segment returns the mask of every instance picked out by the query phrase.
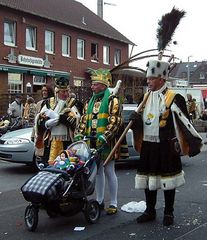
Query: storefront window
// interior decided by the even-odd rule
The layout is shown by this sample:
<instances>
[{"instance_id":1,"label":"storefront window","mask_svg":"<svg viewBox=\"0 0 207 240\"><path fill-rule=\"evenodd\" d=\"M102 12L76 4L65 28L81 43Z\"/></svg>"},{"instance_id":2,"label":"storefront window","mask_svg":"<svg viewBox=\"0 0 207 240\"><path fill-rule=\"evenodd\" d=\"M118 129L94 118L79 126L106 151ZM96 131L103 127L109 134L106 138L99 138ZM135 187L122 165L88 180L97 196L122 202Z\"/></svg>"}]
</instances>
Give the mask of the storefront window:
<instances>
[{"instance_id":1,"label":"storefront window","mask_svg":"<svg viewBox=\"0 0 207 240\"><path fill-rule=\"evenodd\" d=\"M74 79L74 86L77 87L81 87L83 84L81 79Z\"/></svg>"},{"instance_id":2,"label":"storefront window","mask_svg":"<svg viewBox=\"0 0 207 240\"><path fill-rule=\"evenodd\" d=\"M43 76L38 76L34 75L33 78L33 85L41 85L46 84L46 78Z\"/></svg>"},{"instance_id":3,"label":"storefront window","mask_svg":"<svg viewBox=\"0 0 207 240\"><path fill-rule=\"evenodd\" d=\"M11 93L22 93L23 87L23 83L22 74L14 73L8 73L8 92Z\"/></svg>"}]
</instances>

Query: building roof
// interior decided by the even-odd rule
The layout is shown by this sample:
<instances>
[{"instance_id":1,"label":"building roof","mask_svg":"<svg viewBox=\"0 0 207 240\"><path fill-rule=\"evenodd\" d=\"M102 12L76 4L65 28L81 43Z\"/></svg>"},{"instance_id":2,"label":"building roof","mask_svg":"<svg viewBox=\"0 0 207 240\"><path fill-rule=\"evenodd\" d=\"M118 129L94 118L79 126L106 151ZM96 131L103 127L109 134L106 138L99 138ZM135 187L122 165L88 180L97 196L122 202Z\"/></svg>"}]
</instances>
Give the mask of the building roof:
<instances>
[{"instance_id":1,"label":"building roof","mask_svg":"<svg viewBox=\"0 0 207 240\"><path fill-rule=\"evenodd\" d=\"M80 29L109 38L115 40L128 44L136 45L128 39L122 34L106 22L101 18L86 7L81 3L77 1L71 0L0 0L0 5L20 11L51 20L63 24Z\"/></svg>"},{"instance_id":2,"label":"building roof","mask_svg":"<svg viewBox=\"0 0 207 240\"><path fill-rule=\"evenodd\" d=\"M171 77L174 78L187 79L188 77L188 65L189 67L189 75L190 73L189 82L191 84L206 84L207 82L207 62L205 61L200 62L194 61L196 62L185 62L177 63L177 64L170 74ZM202 72L202 77L200 80L200 75Z\"/></svg>"},{"instance_id":3,"label":"building roof","mask_svg":"<svg viewBox=\"0 0 207 240\"><path fill-rule=\"evenodd\" d=\"M175 67L170 74L170 76L174 77L181 78L183 77L183 73L187 73L188 71L188 64L189 66L189 71L191 74L195 72L201 64L201 62L179 62L181 63L177 63Z\"/></svg>"}]
</instances>

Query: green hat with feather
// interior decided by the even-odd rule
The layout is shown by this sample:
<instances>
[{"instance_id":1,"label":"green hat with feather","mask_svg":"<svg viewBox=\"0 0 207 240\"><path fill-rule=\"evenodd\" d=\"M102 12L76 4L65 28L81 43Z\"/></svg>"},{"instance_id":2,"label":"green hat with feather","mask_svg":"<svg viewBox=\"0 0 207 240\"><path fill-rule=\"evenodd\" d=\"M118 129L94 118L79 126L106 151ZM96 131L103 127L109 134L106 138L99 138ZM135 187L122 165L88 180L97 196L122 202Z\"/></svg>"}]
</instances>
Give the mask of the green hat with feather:
<instances>
[{"instance_id":1,"label":"green hat with feather","mask_svg":"<svg viewBox=\"0 0 207 240\"><path fill-rule=\"evenodd\" d=\"M106 69L103 69L101 68L96 70L92 69L91 70L91 79L93 83L99 83L103 84L108 87L110 86L112 80L112 76L111 75L110 70Z\"/></svg>"}]
</instances>

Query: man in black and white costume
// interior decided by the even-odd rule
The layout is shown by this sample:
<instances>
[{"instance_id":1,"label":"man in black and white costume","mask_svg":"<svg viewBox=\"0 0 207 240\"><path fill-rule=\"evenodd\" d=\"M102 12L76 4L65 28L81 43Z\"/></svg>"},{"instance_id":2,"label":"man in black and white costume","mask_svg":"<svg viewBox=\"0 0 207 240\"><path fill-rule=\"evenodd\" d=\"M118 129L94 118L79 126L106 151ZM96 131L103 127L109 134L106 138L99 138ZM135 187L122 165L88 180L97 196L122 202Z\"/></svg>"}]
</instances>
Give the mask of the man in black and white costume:
<instances>
[{"instance_id":1,"label":"man in black and white costume","mask_svg":"<svg viewBox=\"0 0 207 240\"><path fill-rule=\"evenodd\" d=\"M132 128L134 135L135 148L140 152L140 159L138 162L138 167L135 179L135 188L145 190L146 204L146 209L144 213L137 218L137 223L140 223L155 220L156 216L155 204L156 205L157 190L161 188L164 192L165 206L164 210L163 225L167 226L172 225L174 221L174 217L173 213L174 209L175 192L176 188L182 186L185 182L181 161L181 155L187 155L191 157L197 155L200 151L202 144L202 139L190 123L185 100L180 94L176 94L173 90L168 89L166 81L168 77L170 66L169 62L158 60L149 60L146 76L149 91L145 96L149 94L143 109L139 113L133 112L129 119L133 121Z\"/></svg>"}]
</instances>

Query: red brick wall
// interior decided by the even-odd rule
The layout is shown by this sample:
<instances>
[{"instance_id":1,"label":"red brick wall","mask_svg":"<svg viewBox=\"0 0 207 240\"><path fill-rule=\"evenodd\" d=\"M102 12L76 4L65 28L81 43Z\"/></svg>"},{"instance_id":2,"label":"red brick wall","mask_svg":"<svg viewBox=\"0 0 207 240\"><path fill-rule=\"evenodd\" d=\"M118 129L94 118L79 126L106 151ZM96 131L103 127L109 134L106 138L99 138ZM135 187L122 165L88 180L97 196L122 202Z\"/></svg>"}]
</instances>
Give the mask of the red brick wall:
<instances>
[{"instance_id":1,"label":"red brick wall","mask_svg":"<svg viewBox=\"0 0 207 240\"><path fill-rule=\"evenodd\" d=\"M10 64L5 58L13 48L15 56L24 55L36 57L45 59L45 30L49 30L55 33L55 54L47 54L52 65L51 70L71 72L71 77L77 77L85 79L84 86L89 85L88 76L85 71L89 68L99 69L97 68L105 68L112 69L114 66L114 52L115 48L121 49L121 62L125 61L128 57L128 44L122 43L118 41L100 36L96 34L83 31L69 26L31 15L7 8L1 6L0 11L0 35L0 64ZM4 46L4 20L6 19L16 21L17 25L16 47ZM37 50L35 51L27 50L25 44L25 34L27 26L33 26L37 28ZM8 89L7 73L0 71L0 85L1 83L0 93L5 93L4 97L0 96L0 102L3 98L4 104L4 107L0 107L0 115L5 113L5 109L7 109L9 96L7 95ZM62 34L71 35L71 57L63 57L61 48ZM85 60L79 60L76 56L77 49L76 48L76 43L78 38L85 40ZM91 62L91 43L98 43L99 53L98 51L99 62ZM110 65L103 65L103 45L110 45ZM25 73L23 77L24 87L23 87L25 96L26 83L30 82L32 85L32 75L26 75ZM47 76L47 81L53 83L53 78ZM19 65L17 63L12 65ZM34 96L38 94L37 91Z\"/></svg>"},{"instance_id":2,"label":"red brick wall","mask_svg":"<svg viewBox=\"0 0 207 240\"><path fill-rule=\"evenodd\" d=\"M4 33L3 32L3 25L4 19L9 19L17 21L17 45L14 49L16 55L21 54L36 57L45 58L46 52L45 54L44 42L45 30L49 30L55 32L55 54L47 54L52 65L51 69L62 71L72 71L73 76L84 77L84 72L88 67L95 68L113 68L114 49L117 48L121 49L121 61L125 61L128 56L128 45L117 41L108 39L97 35L92 33L84 32L80 30L61 24L37 17L21 13L20 15L18 12L1 7L0 10L0 32ZM37 27L37 51L33 51L25 49L25 32L27 26L33 26ZM61 49L61 42L62 34L71 35L71 57L67 58L62 56ZM85 60L78 60L76 56L76 44L77 38L85 39ZM3 59L10 51L11 47L3 45L3 33L0 36L0 63L8 64L8 61ZM98 43L99 47L99 63L92 63L90 57L91 43ZM108 44L110 47L110 66L103 64L103 59L102 50L104 44ZM23 17L26 20L23 23Z\"/></svg>"}]
</instances>

